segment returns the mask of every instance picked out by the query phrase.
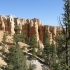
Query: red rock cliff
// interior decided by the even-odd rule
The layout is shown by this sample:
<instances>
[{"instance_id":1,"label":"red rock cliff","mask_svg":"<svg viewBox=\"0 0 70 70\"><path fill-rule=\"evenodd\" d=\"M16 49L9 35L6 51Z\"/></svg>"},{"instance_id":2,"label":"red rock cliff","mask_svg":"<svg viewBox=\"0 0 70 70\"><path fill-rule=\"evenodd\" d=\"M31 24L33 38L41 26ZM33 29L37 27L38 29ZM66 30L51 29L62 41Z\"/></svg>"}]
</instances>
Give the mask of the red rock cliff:
<instances>
[{"instance_id":1,"label":"red rock cliff","mask_svg":"<svg viewBox=\"0 0 70 70\"><path fill-rule=\"evenodd\" d=\"M40 20L35 18L33 19L25 19L15 18L9 15L5 16L0 15L0 30L6 31L7 32L11 35L13 35L15 33L14 28L15 28L15 24L19 25L20 29L25 31L26 35L28 38L33 35L35 34L37 39L37 42L43 43L44 35L45 31L48 30L50 37L50 44L52 42L54 37L56 36L59 37L61 29L60 31L60 27L49 26L47 25L42 25L41 21ZM20 32L21 32L21 31L20 30Z\"/></svg>"}]
</instances>

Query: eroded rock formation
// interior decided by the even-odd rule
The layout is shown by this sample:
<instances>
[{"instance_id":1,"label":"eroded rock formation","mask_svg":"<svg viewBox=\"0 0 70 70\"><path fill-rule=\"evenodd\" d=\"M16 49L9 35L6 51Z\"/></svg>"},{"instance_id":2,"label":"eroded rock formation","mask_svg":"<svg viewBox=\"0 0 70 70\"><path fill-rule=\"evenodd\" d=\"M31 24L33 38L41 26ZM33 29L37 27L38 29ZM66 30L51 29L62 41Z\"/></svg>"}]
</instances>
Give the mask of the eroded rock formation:
<instances>
[{"instance_id":1,"label":"eroded rock formation","mask_svg":"<svg viewBox=\"0 0 70 70\"><path fill-rule=\"evenodd\" d=\"M19 25L20 29L20 34L22 30L24 30L28 39L30 37L33 35L36 35L37 41L39 43L43 43L44 35L45 31L47 30L49 32L50 38L50 44L52 42L54 37L56 36L59 37L61 29L60 28L60 27L49 26L47 25L42 25L41 21L40 20L35 18L33 19L22 19L13 17L9 15L5 16L0 15L0 30L8 32L11 36L12 35L15 33L14 27L15 29L15 24L18 25Z\"/></svg>"}]
</instances>

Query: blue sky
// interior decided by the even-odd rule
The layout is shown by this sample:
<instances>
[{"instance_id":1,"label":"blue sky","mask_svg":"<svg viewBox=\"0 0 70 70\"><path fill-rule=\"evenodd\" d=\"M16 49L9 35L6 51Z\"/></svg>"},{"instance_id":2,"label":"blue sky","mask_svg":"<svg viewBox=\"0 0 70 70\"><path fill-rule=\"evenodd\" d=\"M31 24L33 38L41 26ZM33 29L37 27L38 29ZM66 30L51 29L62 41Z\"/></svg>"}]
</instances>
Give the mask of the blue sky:
<instances>
[{"instance_id":1,"label":"blue sky","mask_svg":"<svg viewBox=\"0 0 70 70\"><path fill-rule=\"evenodd\" d=\"M58 24L58 20L57 20L60 15L61 17L61 15L63 12L63 0L0 0L0 14L5 15L9 14L12 15L13 15L20 18L26 18L24 19L28 18L29 19L36 18L40 19L43 25L48 25L57 26Z\"/></svg>"}]
</instances>

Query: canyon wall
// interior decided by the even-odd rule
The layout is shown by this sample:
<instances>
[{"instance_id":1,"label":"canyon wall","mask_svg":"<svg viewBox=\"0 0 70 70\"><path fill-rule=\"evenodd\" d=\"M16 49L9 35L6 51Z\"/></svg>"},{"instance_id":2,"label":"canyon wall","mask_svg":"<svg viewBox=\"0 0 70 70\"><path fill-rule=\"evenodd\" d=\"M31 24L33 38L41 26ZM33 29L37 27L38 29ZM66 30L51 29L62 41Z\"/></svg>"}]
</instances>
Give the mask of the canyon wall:
<instances>
[{"instance_id":1,"label":"canyon wall","mask_svg":"<svg viewBox=\"0 0 70 70\"><path fill-rule=\"evenodd\" d=\"M7 32L11 35L13 35L15 32L14 27L15 29L15 24L18 25L19 25L20 29L20 34L22 30L24 30L27 38L31 37L32 35L36 35L37 42L41 44L42 46L42 44L44 40L43 41L45 32L47 30L50 36L50 44L52 42L55 36L58 37L59 37L61 29L60 27L49 26L47 25L42 25L41 21L40 20L36 18L32 19L22 19L13 17L9 15L4 16L0 15L0 30L5 31L3 32Z\"/></svg>"}]
</instances>

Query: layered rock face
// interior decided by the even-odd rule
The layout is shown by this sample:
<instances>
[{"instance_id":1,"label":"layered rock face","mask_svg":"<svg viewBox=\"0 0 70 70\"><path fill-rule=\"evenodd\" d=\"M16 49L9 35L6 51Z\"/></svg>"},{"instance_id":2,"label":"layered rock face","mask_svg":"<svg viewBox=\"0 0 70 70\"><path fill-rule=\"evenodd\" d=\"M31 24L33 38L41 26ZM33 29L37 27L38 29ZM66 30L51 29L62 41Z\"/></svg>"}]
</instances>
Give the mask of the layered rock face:
<instances>
[{"instance_id":1,"label":"layered rock face","mask_svg":"<svg viewBox=\"0 0 70 70\"><path fill-rule=\"evenodd\" d=\"M49 26L47 25L42 25L41 21L40 20L35 18L33 19L22 19L13 17L9 15L5 16L0 15L0 30L8 32L11 36L12 35L15 33L14 27L15 29L15 24L18 25L19 25L20 29L20 34L22 30L24 30L27 37L28 38L32 36L32 35L36 35L37 42L41 44L42 45L44 37L44 36L46 29L49 33L50 37L50 44L52 42L54 37L57 36L55 37L59 37L61 29L60 28L60 27Z\"/></svg>"}]
</instances>

